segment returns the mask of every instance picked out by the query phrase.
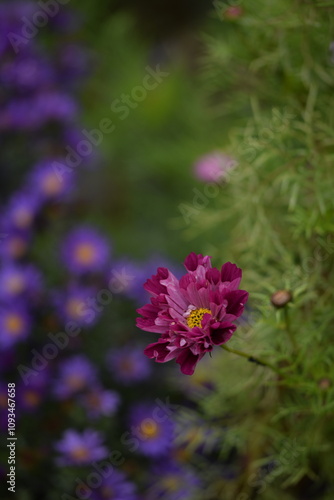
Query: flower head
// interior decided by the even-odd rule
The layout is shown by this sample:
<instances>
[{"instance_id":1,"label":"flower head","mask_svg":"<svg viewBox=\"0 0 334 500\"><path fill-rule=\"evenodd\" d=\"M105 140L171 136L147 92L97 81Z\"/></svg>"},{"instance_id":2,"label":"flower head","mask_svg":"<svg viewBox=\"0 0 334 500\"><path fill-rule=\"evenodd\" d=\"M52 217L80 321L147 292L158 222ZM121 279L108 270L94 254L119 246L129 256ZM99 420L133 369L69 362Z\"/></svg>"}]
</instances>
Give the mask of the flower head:
<instances>
[{"instance_id":1,"label":"flower head","mask_svg":"<svg viewBox=\"0 0 334 500\"><path fill-rule=\"evenodd\" d=\"M224 153L217 151L202 157L198 160L194 167L194 173L197 178L201 181L206 182L217 182L225 179L229 171L236 166L237 162L233 158L229 156Z\"/></svg>"},{"instance_id":2,"label":"flower head","mask_svg":"<svg viewBox=\"0 0 334 500\"><path fill-rule=\"evenodd\" d=\"M19 192L12 196L7 207L3 216L5 223L8 227L12 227L21 230L25 230L30 229L34 221L36 215L40 206L40 198L36 197L36 193L23 192Z\"/></svg>"},{"instance_id":3,"label":"flower head","mask_svg":"<svg viewBox=\"0 0 334 500\"><path fill-rule=\"evenodd\" d=\"M201 483L197 475L190 469L186 466L170 459L154 465L151 471L151 475L153 479L151 486L148 490L145 498L148 500L164 499L173 500L191 500L197 492L201 485Z\"/></svg>"},{"instance_id":4,"label":"flower head","mask_svg":"<svg viewBox=\"0 0 334 500\"><path fill-rule=\"evenodd\" d=\"M84 394L80 398L80 402L87 412L88 416L93 419L97 418L101 416L110 416L114 414L117 410L119 406L120 402L120 398L118 394L114 391L105 390L98 385L94 385Z\"/></svg>"},{"instance_id":5,"label":"flower head","mask_svg":"<svg viewBox=\"0 0 334 500\"><path fill-rule=\"evenodd\" d=\"M64 434L61 440L56 445L56 449L62 456L57 459L57 465L82 465L89 464L94 461L103 459L107 456L108 452L107 448L103 444L103 439L99 432L91 429L87 429L81 433L71 429L68 429Z\"/></svg>"},{"instance_id":6,"label":"flower head","mask_svg":"<svg viewBox=\"0 0 334 500\"><path fill-rule=\"evenodd\" d=\"M127 345L114 349L107 354L107 359L108 367L118 381L125 385L128 385L140 382L146 379L150 376L152 370L148 359L142 356L142 348L136 346Z\"/></svg>"},{"instance_id":7,"label":"flower head","mask_svg":"<svg viewBox=\"0 0 334 500\"><path fill-rule=\"evenodd\" d=\"M92 309L89 305L90 301L95 297L97 292L95 288L76 284L70 284L65 291L56 291L54 294L54 303L58 312L59 317L65 322L74 321L78 325L84 327L90 327L99 319L99 312Z\"/></svg>"},{"instance_id":8,"label":"flower head","mask_svg":"<svg viewBox=\"0 0 334 500\"><path fill-rule=\"evenodd\" d=\"M179 280L166 268L158 268L157 273L145 283L144 287L151 295L151 303L137 310L144 318L137 318L137 326L143 330L161 334L160 339L146 348L144 352L149 358L155 358L157 362L163 363L174 359L180 364L182 373L189 375L193 374L196 364L207 352L211 352L214 346L226 343L232 336L237 327L233 323L242 313L249 294L245 290L238 290L241 279L242 271L237 266L229 262L223 265L220 271L216 268L211 268L211 257L191 253L185 260L186 274Z\"/></svg>"},{"instance_id":9,"label":"flower head","mask_svg":"<svg viewBox=\"0 0 334 500\"><path fill-rule=\"evenodd\" d=\"M97 376L95 368L85 356L77 355L67 359L60 364L59 373L54 386L54 394L60 399L65 399L84 390L92 384L96 383Z\"/></svg>"},{"instance_id":10,"label":"flower head","mask_svg":"<svg viewBox=\"0 0 334 500\"><path fill-rule=\"evenodd\" d=\"M34 169L30 175L30 187L39 197L45 201L56 200L63 197L72 191L74 182L74 174L67 172L59 172L57 169L57 165L62 161L57 159L44 161L38 164Z\"/></svg>"},{"instance_id":11,"label":"flower head","mask_svg":"<svg viewBox=\"0 0 334 500\"><path fill-rule=\"evenodd\" d=\"M31 265L20 265L12 263L7 263L0 271L0 299L6 301L16 298L25 294L29 295L30 300L41 291L42 283L42 276L38 269Z\"/></svg>"},{"instance_id":12,"label":"flower head","mask_svg":"<svg viewBox=\"0 0 334 500\"><path fill-rule=\"evenodd\" d=\"M99 272L103 270L108 262L110 251L109 243L104 236L99 233L96 229L88 226L83 226L72 230L63 243L62 250L62 259L69 271L75 274L82 274L86 272Z\"/></svg>"},{"instance_id":13,"label":"flower head","mask_svg":"<svg viewBox=\"0 0 334 500\"><path fill-rule=\"evenodd\" d=\"M0 310L0 348L8 348L14 345L18 342L26 338L30 334L31 328L31 318L24 304L15 302L15 304L11 303L1 307Z\"/></svg>"},{"instance_id":14,"label":"flower head","mask_svg":"<svg viewBox=\"0 0 334 500\"><path fill-rule=\"evenodd\" d=\"M131 428L134 435L138 438L139 442L138 449L144 456L155 457L166 455L169 451L172 445L174 430L174 422L170 419L163 420L156 417L156 406L144 403L140 403L133 407L130 417Z\"/></svg>"},{"instance_id":15,"label":"flower head","mask_svg":"<svg viewBox=\"0 0 334 500\"><path fill-rule=\"evenodd\" d=\"M124 473L117 470L113 470L109 477L104 478L101 486L94 490L91 497L90 496L91 500L138 500L135 485L128 480Z\"/></svg>"}]
</instances>

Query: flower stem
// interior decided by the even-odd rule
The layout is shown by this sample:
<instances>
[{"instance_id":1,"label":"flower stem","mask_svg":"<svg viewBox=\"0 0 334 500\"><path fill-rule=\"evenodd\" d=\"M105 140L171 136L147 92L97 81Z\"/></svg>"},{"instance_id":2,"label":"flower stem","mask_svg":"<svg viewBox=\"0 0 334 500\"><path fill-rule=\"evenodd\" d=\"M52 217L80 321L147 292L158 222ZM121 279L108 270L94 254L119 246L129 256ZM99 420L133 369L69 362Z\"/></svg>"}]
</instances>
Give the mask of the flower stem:
<instances>
[{"instance_id":1,"label":"flower stem","mask_svg":"<svg viewBox=\"0 0 334 500\"><path fill-rule=\"evenodd\" d=\"M291 329L290 324L289 313L287 308L285 305L284 309L284 313L285 325L286 331L289 337L294 350L296 352L298 351L298 347L294 336Z\"/></svg>"},{"instance_id":2,"label":"flower stem","mask_svg":"<svg viewBox=\"0 0 334 500\"><path fill-rule=\"evenodd\" d=\"M284 376L284 374L277 367L266 361L253 356L245 352L230 348L225 344L221 345L221 347L225 350L234 354L244 357L248 359L248 361L253 362L259 365L265 366L282 376Z\"/></svg>"}]
</instances>

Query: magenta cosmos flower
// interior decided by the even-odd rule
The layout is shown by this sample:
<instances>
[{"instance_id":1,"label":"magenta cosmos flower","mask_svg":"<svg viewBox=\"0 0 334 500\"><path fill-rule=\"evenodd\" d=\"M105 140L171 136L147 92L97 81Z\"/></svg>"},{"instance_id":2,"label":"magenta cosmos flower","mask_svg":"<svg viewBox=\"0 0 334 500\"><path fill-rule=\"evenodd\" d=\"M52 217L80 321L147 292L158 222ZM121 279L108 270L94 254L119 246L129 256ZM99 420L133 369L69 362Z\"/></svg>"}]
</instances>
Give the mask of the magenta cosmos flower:
<instances>
[{"instance_id":1,"label":"magenta cosmos flower","mask_svg":"<svg viewBox=\"0 0 334 500\"><path fill-rule=\"evenodd\" d=\"M137 318L137 325L140 329L161 334L160 339L146 348L144 352L149 358L155 358L157 362L163 363L174 359L180 364L182 373L192 375L198 361L216 345L224 344L231 338L237 327L233 323L242 313L249 294L243 290L238 290L242 275L242 271L235 265L229 262L223 265L220 271L216 268L212 268L210 257L192 253L185 259L185 266L188 272L179 280L166 268L158 268L156 275L146 281L144 288L152 295L150 303L137 310L144 318Z\"/></svg>"}]
</instances>

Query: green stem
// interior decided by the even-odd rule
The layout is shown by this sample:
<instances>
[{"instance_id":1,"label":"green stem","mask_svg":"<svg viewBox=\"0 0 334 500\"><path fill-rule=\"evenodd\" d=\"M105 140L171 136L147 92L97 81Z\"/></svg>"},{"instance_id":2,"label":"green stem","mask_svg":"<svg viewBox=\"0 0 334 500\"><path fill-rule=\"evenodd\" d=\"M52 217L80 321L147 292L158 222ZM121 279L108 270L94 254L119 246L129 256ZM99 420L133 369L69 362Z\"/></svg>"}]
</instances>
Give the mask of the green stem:
<instances>
[{"instance_id":1,"label":"green stem","mask_svg":"<svg viewBox=\"0 0 334 500\"><path fill-rule=\"evenodd\" d=\"M298 347L294 336L291 329L289 315L288 309L285 305L284 310L284 314L286 331L290 339L292 345L295 352L298 352Z\"/></svg>"},{"instance_id":2,"label":"green stem","mask_svg":"<svg viewBox=\"0 0 334 500\"><path fill-rule=\"evenodd\" d=\"M229 347L228 348L226 344L221 345L221 347L225 350L232 353L243 357L248 359L251 362L253 362L259 365L265 366L269 368L280 375L281 376L285 376L277 367L266 361L253 356L249 354Z\"/></svg>"}]
</instances>

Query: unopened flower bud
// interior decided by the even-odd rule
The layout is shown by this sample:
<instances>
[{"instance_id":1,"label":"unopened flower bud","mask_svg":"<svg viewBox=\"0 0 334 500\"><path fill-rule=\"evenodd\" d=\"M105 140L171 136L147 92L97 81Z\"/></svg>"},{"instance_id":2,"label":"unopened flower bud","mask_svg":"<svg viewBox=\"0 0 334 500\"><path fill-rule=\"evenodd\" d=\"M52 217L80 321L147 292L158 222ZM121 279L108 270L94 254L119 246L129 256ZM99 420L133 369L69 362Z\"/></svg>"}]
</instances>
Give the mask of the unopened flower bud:
<instances>
[{"instance_id":1,"label":"unopened flower bud","mask_svg":"<svg viewBox=\"0 0 334 500\"><path fill-rule=\"evenodd\" d=\"M286 290L280 290L271 295L271 304L277 308L283 308L287 304L292 301L292 295L290 291Z\"/></svg>"}]
</instances>

